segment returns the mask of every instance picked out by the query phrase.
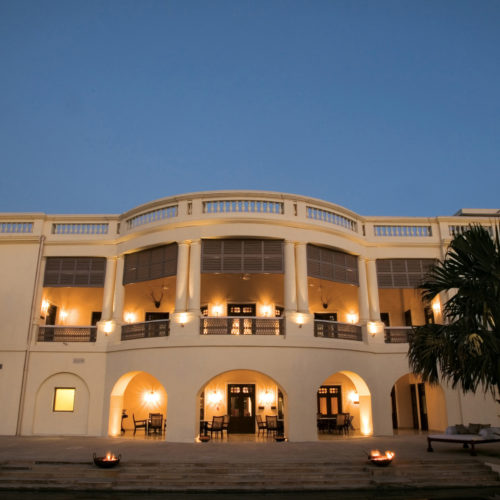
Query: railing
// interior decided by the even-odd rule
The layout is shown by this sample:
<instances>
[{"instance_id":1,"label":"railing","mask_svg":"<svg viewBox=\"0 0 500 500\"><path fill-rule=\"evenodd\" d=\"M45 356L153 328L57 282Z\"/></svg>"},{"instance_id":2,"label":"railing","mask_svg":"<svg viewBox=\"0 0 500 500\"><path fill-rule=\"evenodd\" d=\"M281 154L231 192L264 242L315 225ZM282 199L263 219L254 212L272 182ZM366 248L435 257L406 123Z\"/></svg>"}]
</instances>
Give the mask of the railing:
<instances>
[{"instance_id":1,"label":"railing","mask_svg":"<svg viewBox=\"0 0 500 500\"><path fill-rule=\"evenodd\" d=\"M200 335L284 335L285 331L285 324L283 318L242 317L228 316L230 317L213 317L201 318L200 323Z\"/></svg>"},{"instance_id":2,"label":"railing","mask_svg":"<svg viewBox=\"0 0 500 500\"><path fill-rule=\"evenodd\" d=\"M169 319L162 319L160 320L156 320L138 323L127 324L122 326L121 331L121 340L129 340L145 338L151 338L169 336Z\"/></svg>"},{"instance_id":3,"label":"railing","mask_svg":"<svg viewBox=\"0 0 500 500\"><path fill-rule=\"evenodd\" d=\"M470 229L471 225L450 225L448 226L449 230L449 235L453 237L462 233ZM493 236L493 228L490 226L482 226L489 232L490 236Z\"/></svg>"},{"instance_id":4,"label":"railing","mask_svg":"<svg viewBox=\"0 0 500 500\"><path fill-rule=\"evenodd\" d=\"M408 340L412 332L412 327L385 327L385 343L408 343Z\"/></svg>"},{"instance_id":5,"label":"railing","mask_svg":"<svg viewBox=\"0 0 500 500\"><path fill-rule=\"evenodd\" d=\"M400 225L374 225L374 232L375 236L392 237L432 237L432 226Z\"/></svg>"},{"instance_id":6,"label":"railing","mask_svg":"<svg viewBox=\"0 0 500 500\"><path fill-rule=\"evenodd\" d=\"M33 230L33 222L0 222L0 233L31 233Z\"/></svg>"},{"instance_id":7,"label":"railing","mask_svg":"<svg viewBox=\"0 0 500 500\"><path fill-rule=\"evenodd\" d=\"M307 206L307 218L318 220L326 222L343 227L355 232L357 231L357 222L337 213L309 206Z\"/></svg>"},{"instance_id":8,"label":"railing","mask_svg":"<svg viewBox=\"0 0 500 500\"><path fill-rule=\"evenodd\" d=\"M211 200L203 202L203 213L211 214L220 213L259 213L284 214L284 207L283 202L277 202L262 200Z\"/></svg>"},{"instance_id":9,"label":"railing","mask_svg":"<svg viewBox=\"0 0 500 500\"><path fill-rule=\"evenodd\" d=\"M127 229L129 230L142 225L154 222L160 220L167 219L178 216L178 205L172 205L150 211L140 214L128 219L126 222Z\"/></svg>"},{"instance_id":10,"label":"railing","mask_svg":"<svg viewBox=\"0 0 500 500\"><path fill-rule=\"evenodd\" d=\"M340 339L358 341L362 341L362 331L360 326L348 323L344 323L326 320L314 320L314 336L317 337Z\"/></svg>"},{"instance_id":11,"label":"railing","mask_svg":"<svg viewBox=\"0 0 500 500\"><path fill-rule=\"evenodd\" d=\"M97 334L97 326L52 326L39 326L37 342L95 342Z\"/></svg>"},{"instance_id":12,"label":"railing","mask_svg":"<svg viewBox=\"0 0 500 500\"><path fill-rule=\"evenodd\" d=\"M108 234L109 228L109 223L53 223L52 226L52 234L83 234L87 235L102 234Z\"/></svg>"}]
</instances>

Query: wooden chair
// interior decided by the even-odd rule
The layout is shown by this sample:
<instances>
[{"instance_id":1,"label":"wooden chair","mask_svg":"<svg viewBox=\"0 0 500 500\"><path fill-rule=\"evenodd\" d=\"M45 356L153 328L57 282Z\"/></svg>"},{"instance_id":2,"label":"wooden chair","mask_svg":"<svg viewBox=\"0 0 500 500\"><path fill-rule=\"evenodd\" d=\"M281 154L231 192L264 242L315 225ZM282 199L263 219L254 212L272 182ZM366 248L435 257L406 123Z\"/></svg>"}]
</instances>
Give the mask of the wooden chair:
<instances>
[{"instance_id":1,"label":"wooden chair","mask_svg":"<svg viewBox=\"0 0 500 500\"><path fill-rule=\"evenodd\" d=\"M262 420L262 416L260 415L256 415L256 419L258 428L258 434L259 436L261 431L264 433L266 431L267 427L266 423Z\"/></svg>"},{"instance_id":2,"label":"wooden chair","mask_svg":"<svg viewBox=\"0 0 500 500\"><path fill-rule=\"evenodd\" d=\"M159 413L153 413L149 415L148 434L152 431L156 432L159 431L161 435L163 428L163 415Z\"/></svg>"},{"instance_id":3,"label":"wooden chair","mask_svg":"<svg viewBox=\"0 0 500 500\"><path fill-rule=\"evenodd\" d=\"M226 437L228 437L228 429L230 421L230 417L227 413L225 416L224 414L223 426L222 431L222 435L223 437L223 432L226 431Z\"/></svg>"},{"instance_id":4,"label":"wooden chair","mask_svg":"<svg viewBox=\"0 0 500 500\"><path fill-rule=\"evenodd\" d=\"M220 433L222 439L223 428L224 422L224 416L214 416L212 421L213 422L208 424L207 430L211 431L210 432L210 436L212 437L213 433Z\"/></svg>"},{"instance_id":5,"label":"wooden chair","mask_svg":"<svg viewBox=\"0 0 500 500\"><path fill-rule=\"evenodd\" d=\"M277 434L278 432L278 417L274 415L272 416L266 415L266 427L267 435L269 435L269 433L273 434Z\"/></svg>"},{"instance_id":6,"label":"wooden chair","mask_svg":"<svg viewBox=\"0 0 500 500\"><path fill-rule=\"evenodd\" d=\"M348 422L348 419L346 419L346 414L342 413L338 413L335 428L338 432L339 434L343 433L344 435L346 432L346 422Z\"/></svg>"},{"instance_id":7,"label":"wooden chair","mask_svg":"<svg viewBox=\"0 0 500 500\"><path fill-rule=\"evenodd\" d=\"M137 429L140 428L144 428L146 434L147 426L148 422L147 419L136 420L135 417L134 413L133 416L134 430L134 434L135 434Z\"/></svg>"}]
</instances>

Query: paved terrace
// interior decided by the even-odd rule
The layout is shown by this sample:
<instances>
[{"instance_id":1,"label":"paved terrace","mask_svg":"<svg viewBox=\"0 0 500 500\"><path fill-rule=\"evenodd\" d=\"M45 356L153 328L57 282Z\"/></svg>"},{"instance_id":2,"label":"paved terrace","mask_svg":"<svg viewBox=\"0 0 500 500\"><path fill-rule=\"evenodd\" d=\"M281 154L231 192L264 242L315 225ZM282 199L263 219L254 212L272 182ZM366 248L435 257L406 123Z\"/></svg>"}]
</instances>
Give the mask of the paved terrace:
<instances>
[{"instance_id":1,"label":"paved terrace","mask_svg":"<svg viewBox=\"0 0 500 500\"><path fill-rule=\"evenodd\" d=\"M327 441L300 443L276 443L270 439L262 442L245 441L232 436L207 443L178 444L156 439L149 440L124 438L68 437L0 437L0 489L64 490L121 491L303 491L374 490L378 489L463 488L471 492L488 487L490 492L500 494L500 443L484 444L477 447L477 457L472 457L461 445L434 443L434 453L427 453L425 435L408 435L404 436L363 438L337 438ZM388 468L378 468L368 463L365 453L372 449L393 450L397 454L394 461ZM122 456L121 464L113 469L99 469L92 464L92 454L103 455L109 451Z\"/></svg>"}]
</instances>

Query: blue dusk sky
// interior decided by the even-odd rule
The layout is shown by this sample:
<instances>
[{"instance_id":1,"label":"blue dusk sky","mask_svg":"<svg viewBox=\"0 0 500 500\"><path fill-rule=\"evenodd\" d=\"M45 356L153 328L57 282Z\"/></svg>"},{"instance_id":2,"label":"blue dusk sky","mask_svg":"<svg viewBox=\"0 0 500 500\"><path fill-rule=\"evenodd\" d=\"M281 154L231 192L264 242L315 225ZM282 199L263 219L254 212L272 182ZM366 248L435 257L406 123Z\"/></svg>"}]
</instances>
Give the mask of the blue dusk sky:
<instances>
[{"instance_id":1,"label":"blue dusk sky","mask_svg":"<svg viewBox=\"0 0 500 500\"><path fill-rule=\"evenodd\" d=\"M500 208L500 0L132 0L0 0L0 212L93 213L120 213L155 199L189 192L225 189L251 189L295 193L327 200L364 215L431 216L452 214L460 208Z\"/></svg>"}]
</instances>

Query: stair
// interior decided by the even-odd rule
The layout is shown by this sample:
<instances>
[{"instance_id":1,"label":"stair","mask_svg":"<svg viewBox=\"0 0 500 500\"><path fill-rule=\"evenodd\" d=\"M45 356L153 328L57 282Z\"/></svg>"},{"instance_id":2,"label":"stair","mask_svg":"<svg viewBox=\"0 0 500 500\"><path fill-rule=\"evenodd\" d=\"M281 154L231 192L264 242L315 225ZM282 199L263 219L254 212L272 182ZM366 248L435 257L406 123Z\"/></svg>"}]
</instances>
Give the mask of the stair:
<instances>
[{"instance_id":1,"label":"stair","mask_svg":"<svg viewBox=\"0 0 500 500\"><path fill-rule=\"evenodd\" d=\"M340 462L316 462L208 463L135 463L123 462L114 469L99 469L93 463L77 462L0 462L0 489L36 489L114 491L232 491L361 490L414 488L500 487L499 475L480 461L472 459L456 462L433 460L396 461L387 468L378 468L364 461Z\"/></svg>"}]
</instances>

